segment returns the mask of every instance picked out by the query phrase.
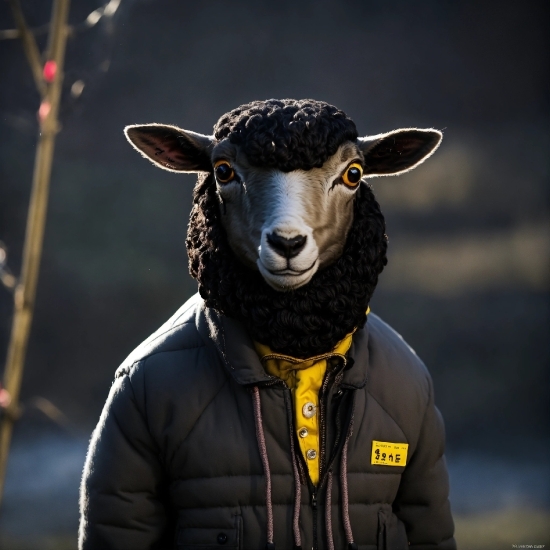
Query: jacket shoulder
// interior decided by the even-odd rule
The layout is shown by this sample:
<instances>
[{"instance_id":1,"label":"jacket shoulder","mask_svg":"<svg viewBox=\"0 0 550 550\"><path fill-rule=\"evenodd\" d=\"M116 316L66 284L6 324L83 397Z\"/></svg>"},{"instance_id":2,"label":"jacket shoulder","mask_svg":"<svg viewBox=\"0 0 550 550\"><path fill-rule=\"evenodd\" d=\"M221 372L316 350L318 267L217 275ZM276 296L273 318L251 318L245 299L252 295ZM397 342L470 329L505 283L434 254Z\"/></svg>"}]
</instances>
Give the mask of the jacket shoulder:
<instances>
[{"instance_id":1,"label":"jacket shoulder","mask_svg":"<svg viewBox=\"0 0 550 550\"><path fill-rule=\"evenodd\" d=\"M424 380L429 377L429 373L426 367L414 350L397 331L375 314L369 314L369 349L371 361L382 361L387 367L391 366L398 371L399 376L410 377L414 379Z\"/></svg>"},{"instance_id":2,"label":"jacket shoulder","mask_svg":"<svg viewBox=\"0 0 550 550\"><path fill-rule=\"evenodd\" d=\"M195 294L167 321L136 348L130 354L117 369L115 377L119 377L129 373L133 366L157 354L169 352L176 352L204 347L206 345L197 328L197 313L202 305L202 300L199 295Z\"/></svg>"},{"instance_id":3,"label":"jacket shoulder","mask_svg":"<svg viewBox=\"0 0 550 550\"><path fill-rule=\"evenodd\" d=\"M376 315L371 314L368 321L369 333L369 361L367 391L394 420L407 435L417 431L430 400L433 400L432 391L432 380L427 368L410 345L404 340L402 336Z\"/></svg>"}]
</instances>

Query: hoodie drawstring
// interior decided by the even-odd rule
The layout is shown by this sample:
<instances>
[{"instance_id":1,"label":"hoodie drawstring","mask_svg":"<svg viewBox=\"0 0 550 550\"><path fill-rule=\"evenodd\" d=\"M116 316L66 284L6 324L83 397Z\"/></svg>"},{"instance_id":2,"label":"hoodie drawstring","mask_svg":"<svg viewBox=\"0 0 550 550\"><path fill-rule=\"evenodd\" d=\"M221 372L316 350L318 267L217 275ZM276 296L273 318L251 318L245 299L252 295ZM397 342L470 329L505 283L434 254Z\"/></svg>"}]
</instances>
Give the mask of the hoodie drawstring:
<instances>
[{"instance_id":1,"label":"hoodie drawstring","mask_svg":"<svg viewBox=\"0 0 550 550\"><path fill-rule=\"evenodd\" d=\"M264 472L265 482L266 505L267 519L267 537L266 550L275 550L275 545L273 541L274 536L273 515L272 497L271 476L263 427L259 387L255 386L252 389L253 392L254 414L256 429L256 435Z\"/></svg>"},{"instance_id":2,"label":"hoodie drawstring","mask_svg":"<svg viewBox=\"0 0 550 550\"><path fill-rule=\"evenodd\" d=\"M328 550L334 550L334 545L332 525L332 470L329 470L327 480L327 487L325 509L325 521L327 541L327 546Z\"/></svg>"},{"instance_id":3,"label":"hoodie drawstring","mask_svg":"<svg viewBox=\"0 0 550 550\"><path fill-rule=\"evenodd\" d=\"M353 396L350 420L342 451L341 460L341 473L340 477L341 485L341 506L343 523L348 550L357 550L357 546L354 541L349 514L349 499L347 469L347 454L349 441L353 432L353 427L355 403L355 396ZM334 550L334 545L332 523L332 488L333 478L332 469L327 472L327 486L325 512L325 519L327 542L327 546L328 550Z\"/></svg>"},{"instance_id":4,"label":"hoodie drawstring","mask_svg":"<svg viewBox=\"0 0 550 550\"><path fill-rule=\"evenodd\" d=\"M267 535L266 550L275 550L271 476L262 418L260 392L258 387L254 385L252 389L256 435L264 473L265 481L266 508L267 516ZM354 541L349 514L349 497L347 473L347 459L348 447L353 431L355 404L355 395L353 395L350 421L342 450L340 475L341 489L341 507L343 524L348 550L357 550L357 545ZM295 550L301 550L301 536L299 523L301 503L301 482L299 466L296 457L292 424L290 424L290 446L295 486L293 522L293 532L295 544ZM332 490L333 478L332 469L327 472L327 488L325 510L325 519L328 550L334 550L334 545L332 523Z\"/></svg>"},{"instance_id":5,"label":"hoodie drawstring","mask_svg":"<svg viewBox=\"0 0 550 550\"><path fill-rule=\"evenodd\" d=\"M295 490L294 499L293 527L294 543L294 550L301 550L302 547L301 542L300 523L299 525L301 506L301 491L302 485L301 481L300 468L295 451L293 426L291 405L285 392L285 402L289 419L290 450L294 479Z\"/></svg>"}]
</instances>

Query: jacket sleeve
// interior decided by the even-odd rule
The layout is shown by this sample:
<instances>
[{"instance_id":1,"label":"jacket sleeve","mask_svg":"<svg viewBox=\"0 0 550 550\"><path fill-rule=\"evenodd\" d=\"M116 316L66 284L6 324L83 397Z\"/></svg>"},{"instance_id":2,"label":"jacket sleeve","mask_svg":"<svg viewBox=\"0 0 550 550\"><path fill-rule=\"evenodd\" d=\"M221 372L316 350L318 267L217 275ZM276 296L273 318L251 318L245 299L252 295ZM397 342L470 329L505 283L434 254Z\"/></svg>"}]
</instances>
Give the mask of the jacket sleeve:
<instances>
[{"instance_id":1,"label":"jacket sleeve","mask_svg":"<svg viewBox=\"0 0 550 550\"><path fill-rule=\"evenodd\" d=\"M79 534L79 550L127 550L158 549L167 547L162 539L167 521L163 501L163 474L156 447L147 427L145 419L139 409L131 378L127 373L115 379L97 426L92 436L84 469L80 499L81 516Z\"/></svg>"},{"instance_id":2,"label":"jacket sleeve","mask_svg":"<svg viewBox=\"0 0 550 550\"><path fill-rule=\"evenodd\" d=\"M405 525L411 550L455 550L454 525L450 510L449 495L449 482L444 453L444 445L445 437L443 420L439 411L435 406L434 402L432 381L428 374L429 396L417 444L402 477L398 493L393 506L395 513Z\"/></svg>"}]
</instances>

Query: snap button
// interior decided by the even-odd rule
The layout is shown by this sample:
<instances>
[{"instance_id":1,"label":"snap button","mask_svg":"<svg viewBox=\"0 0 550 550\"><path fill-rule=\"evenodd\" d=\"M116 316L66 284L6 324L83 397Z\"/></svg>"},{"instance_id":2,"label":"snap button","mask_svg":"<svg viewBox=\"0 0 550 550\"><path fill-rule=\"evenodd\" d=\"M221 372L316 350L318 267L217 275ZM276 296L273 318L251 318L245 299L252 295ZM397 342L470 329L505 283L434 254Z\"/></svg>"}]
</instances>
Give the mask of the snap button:
<instances>
[{"instance_id":1,"label":"snap button","mask_svg":"<svg viewBox=\"0 0 550 550\"><path fill-rule=\"evenodd\" d=\"M303 416L308 419L313 417L316 413L317 408L315 404L311 402L307 402L303 407L302 410Z\"/></svg>"},{"instance_id":2,"label":"snap button","mask_svg":"<svg viewBox=\"0 0 550 550\"><path fill-rule=\"evenodd\" d=\"M299 435L299 437L304 438L308 436L308 430L305 428L301 428L298 433Z\"/></svg>"},{"instance_id":3,"label":"snap button","mask_svg":"<svg viewBox=\"0 0 550 550\"><path fill-rule=\"evenodd\" d=\"M307 458L310 460L314 460L317 456L317 452L313 449L309 449L306 453Z\"/></svg>"},{"instance_id":4,"label":"snap button","mask_svg":"<svg viewBox=\"0 0 550 550\"><path fill-rule=\"evenodd\" d=\"M228 538L227 534L222 532L223 533L219 533L217 537L217 542L222 545L227 543L228 539Z\"/></svg>"}]
</instances>

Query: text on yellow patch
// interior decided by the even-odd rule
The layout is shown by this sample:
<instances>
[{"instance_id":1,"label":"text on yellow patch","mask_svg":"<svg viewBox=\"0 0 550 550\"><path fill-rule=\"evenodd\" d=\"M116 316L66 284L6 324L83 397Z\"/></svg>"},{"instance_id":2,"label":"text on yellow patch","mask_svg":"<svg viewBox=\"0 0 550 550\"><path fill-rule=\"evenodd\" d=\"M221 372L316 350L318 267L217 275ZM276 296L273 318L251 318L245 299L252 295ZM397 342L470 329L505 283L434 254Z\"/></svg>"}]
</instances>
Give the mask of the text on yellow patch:
<instances>
[{"instance_id":1,"label":"text on yellow patch","mask_svg":"<svg viewBox=\"0 0 550 550\"><path fill-rule=\"evenodd\" d=\"M408 448L408 444L404 443L381 442L373 440L371 462L372 465L399 466L405 466L406 464Z\"/></svg>"}]
</instances>

